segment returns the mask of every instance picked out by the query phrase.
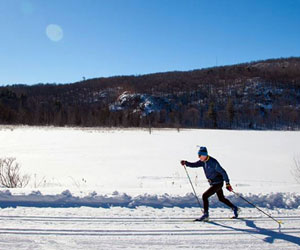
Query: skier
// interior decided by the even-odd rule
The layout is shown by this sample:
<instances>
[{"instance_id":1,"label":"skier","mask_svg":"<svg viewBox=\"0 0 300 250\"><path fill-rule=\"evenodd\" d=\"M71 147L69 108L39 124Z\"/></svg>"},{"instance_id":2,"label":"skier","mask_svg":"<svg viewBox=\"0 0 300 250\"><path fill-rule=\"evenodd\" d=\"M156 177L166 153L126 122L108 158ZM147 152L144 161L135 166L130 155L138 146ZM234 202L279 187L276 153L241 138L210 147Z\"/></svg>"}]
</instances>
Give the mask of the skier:
<instances>
[{"instance_id":1,"label":"skier","mask_svg":"<svg viewBox=\"0 0 300 250\"><path fill-rule=\"evenodd\" d=\"M203 193L202 197L203 201L204 211L203 215L196 221L208 221L209 217L209 203L208 198L216 193L218 197L219 201L223 202L233 210L234 214L233 218L237 218L240 210L237 206L233 205L229 200L225 198L222 189L224 180L226 183L226 188L231 192L233 190L230 184L228 176L225 170L221 166L217 160L212 157L208 155L207 147L200 147L198 154L200 160L196 162L192 163L184 160L181 161L181 165L193 168L203 167L206 177L211 187Z\"/></svg>"}]
</instances>

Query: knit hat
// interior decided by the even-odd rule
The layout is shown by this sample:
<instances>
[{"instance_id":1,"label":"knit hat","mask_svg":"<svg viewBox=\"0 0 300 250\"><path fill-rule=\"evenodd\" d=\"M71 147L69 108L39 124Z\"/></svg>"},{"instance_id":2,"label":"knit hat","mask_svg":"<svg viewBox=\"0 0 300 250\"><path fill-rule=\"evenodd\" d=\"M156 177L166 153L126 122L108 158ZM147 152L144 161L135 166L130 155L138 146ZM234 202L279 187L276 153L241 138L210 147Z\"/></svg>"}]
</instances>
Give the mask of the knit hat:
<instances>
[{"instance_id":1,"label":"knit hat","mask_svg":"<svg viewBox=\"0 0 300 250\"><path fill-rule=\"evenodd\" d=\"M203 146L201 146L198 152L198 155L201 156L202 155L203 156L207 156L208 154L207 148Z\"/></svg>"}]
</instances>

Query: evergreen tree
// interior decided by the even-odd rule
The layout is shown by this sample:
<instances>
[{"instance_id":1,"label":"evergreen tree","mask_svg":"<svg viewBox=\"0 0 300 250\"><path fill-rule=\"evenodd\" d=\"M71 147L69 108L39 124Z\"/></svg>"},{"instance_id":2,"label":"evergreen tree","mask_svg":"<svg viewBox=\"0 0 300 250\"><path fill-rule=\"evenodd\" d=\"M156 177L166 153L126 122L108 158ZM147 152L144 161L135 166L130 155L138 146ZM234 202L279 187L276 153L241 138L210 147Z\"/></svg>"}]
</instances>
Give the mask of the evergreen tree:
<instances>
[{"instance_id":1,"label":"evergreen tree","mask_svg":"<svg viewBox=\"0 0 300 250\"><path fill-rule=\"evenodd\" d=\"M229 124L229 128L232 128L232 126L234 118L235 112L234 114L235 110L234 112L234 107L233 103L231 99L229 99L226 106L226 113Z\"/></svg>"},{"instance_id":2,"label":"evergreen tree","mask_svg":"<svg viewBox=\"0 0 300 250\"><path fill-rule=\"evenodd\" d=\"M217 124L217 113L215 107L215 103L213 102L211 102L208 109L207 114L207 116L209 120L212 127L212 128L216 128L218 127Z\"/></svg>"}]
</instances>

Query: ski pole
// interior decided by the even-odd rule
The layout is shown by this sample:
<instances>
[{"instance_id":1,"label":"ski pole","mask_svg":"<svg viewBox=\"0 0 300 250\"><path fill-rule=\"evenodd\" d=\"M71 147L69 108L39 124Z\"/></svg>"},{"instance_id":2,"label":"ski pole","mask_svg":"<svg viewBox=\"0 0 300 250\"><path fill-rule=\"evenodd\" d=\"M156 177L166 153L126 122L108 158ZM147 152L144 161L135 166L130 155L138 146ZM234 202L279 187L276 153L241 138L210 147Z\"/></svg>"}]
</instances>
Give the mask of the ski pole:
<instances>
[{"instance_id":1,"label":"ski pole","mask_svg":"<svg viewBox=\"0 0 300 250\"><path fill-rule=\"evenodd\" d=\"M235 195L239 197L254 207L267 216L279 224L279 228L281 226L282 222L282 221L277 220L273 217L265 212L255 205L249 201L239 194L235 192L232 190L232 191Z\"/></svg>"},{"instance_id":2,"label":"ski pole","mask_svg":"<svg viewBox=\"0 0 300 250\"><path fill-rule=\"evenodd\" d=\"M195 198L196 197L198 204L201 210L202 208L202 207L198 197L195 190L189 175L185 165L184 164L184 168L190 183L194 193Z\"/></svg>"}]
</instances>

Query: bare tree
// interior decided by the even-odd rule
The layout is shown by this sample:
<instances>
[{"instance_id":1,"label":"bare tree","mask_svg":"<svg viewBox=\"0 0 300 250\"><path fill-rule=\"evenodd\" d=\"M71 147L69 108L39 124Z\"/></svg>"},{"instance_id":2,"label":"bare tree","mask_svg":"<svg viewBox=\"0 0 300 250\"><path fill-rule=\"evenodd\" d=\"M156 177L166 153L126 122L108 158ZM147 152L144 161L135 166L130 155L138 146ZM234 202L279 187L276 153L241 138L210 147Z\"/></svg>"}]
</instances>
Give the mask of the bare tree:
<instances>
[{"instance_id":1,"label":"bare tree","mask_svg":"<svg viewBox=\"0 0 300 250\"><path fill-rule=\"evenodd\" d=\"M8 188L21 188L27 186L30 180L30 176L25 174L26 175L22 175L20 172L20 167L18 163L16 162L16 158L10 157L6 157L8 158L0 158L0 185L1 185Z\"/></svg>"},{"instance_id":2,"label":"bare tree","mask_svg":"<svg viewBox=\"0 0 300 250\"><path fill-rule=\"evenodd\" d=\"M292 173L295 179L299 184L300 182L300 155L296 156L294 158L294 165L292 171Z\"/></svg>"}]
</instances>

